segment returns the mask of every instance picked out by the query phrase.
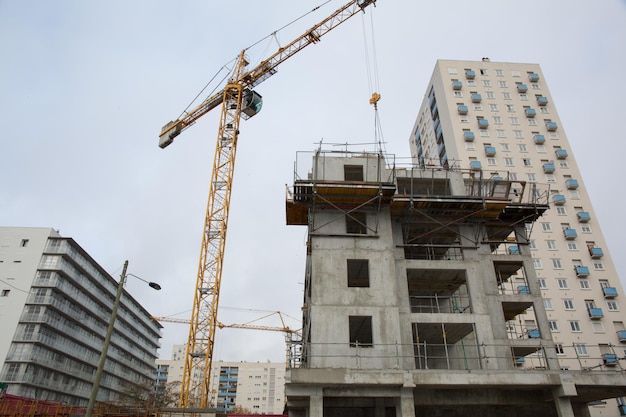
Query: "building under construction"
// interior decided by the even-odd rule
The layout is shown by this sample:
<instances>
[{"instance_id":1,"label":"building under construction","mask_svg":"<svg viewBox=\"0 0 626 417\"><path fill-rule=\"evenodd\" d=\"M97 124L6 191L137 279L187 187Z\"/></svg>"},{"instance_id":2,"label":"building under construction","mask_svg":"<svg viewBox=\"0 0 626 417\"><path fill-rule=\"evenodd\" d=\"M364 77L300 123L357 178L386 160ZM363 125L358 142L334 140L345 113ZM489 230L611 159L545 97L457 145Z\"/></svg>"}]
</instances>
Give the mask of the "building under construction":
<instances>
[{"instance_id":1,"label":"building under construction","mask_svg":"<svg viewBox=\"0 0 626 417\"><path fill-rule=\"evenodd\" d=\"M487 175L478 167L466 170L420 166L400 167L391 155L381 153L321 151L297 156L295 181L286 200L287 224L308 226L307 258L303 310L303 339L299 366L288 371L286 378L287 408L291 417L386 416L589 416L588 405L626 394L626 383L617 352L612 351L585 358L585 366L563 366L559 361L529 249L529 235L533 223L549 208L550 186L509 179L505 174Z\"/></svg>"}]
</instances>

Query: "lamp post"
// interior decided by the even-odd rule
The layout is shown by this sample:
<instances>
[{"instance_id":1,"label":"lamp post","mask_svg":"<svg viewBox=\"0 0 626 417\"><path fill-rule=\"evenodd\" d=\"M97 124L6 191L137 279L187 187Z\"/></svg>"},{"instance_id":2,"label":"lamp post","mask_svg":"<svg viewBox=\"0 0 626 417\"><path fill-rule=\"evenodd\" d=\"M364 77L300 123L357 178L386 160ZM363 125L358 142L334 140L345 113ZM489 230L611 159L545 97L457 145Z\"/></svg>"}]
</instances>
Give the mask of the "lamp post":
<instances>
[{"instance_id":1,"label":"lamp post","mask_svg":"<svg viewBox=\"0 0 626 417\"><path fill-rule=\"evenodd\" d=\"M158 284L153 282L149 282L135 275L126 273L128 265L128 260L126 260L124 264L123 269L118 286L115 300L113 306L110 319L101 354L94 382L88 404L85 417L92 417L97 395L102 377L108 349L110 344L112 334L114 329L114 325L117 317L117 312L120 302L126 277L129 275L139 279L147 283L152 288L159 291L162 287Z\"/></svg>"}]
</instances>

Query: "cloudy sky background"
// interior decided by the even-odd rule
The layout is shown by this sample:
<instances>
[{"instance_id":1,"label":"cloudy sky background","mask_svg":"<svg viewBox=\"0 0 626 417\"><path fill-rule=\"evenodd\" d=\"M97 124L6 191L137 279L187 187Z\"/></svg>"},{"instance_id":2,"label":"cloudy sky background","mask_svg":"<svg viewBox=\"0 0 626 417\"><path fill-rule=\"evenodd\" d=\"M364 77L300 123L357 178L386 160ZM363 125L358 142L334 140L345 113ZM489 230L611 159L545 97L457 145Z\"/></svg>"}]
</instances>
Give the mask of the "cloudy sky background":
<instances>
[{"instance_id":1,"label":"cloudy sky background","mask_svg":"<svg viewBox=\"0 0 626 417\"><path fill-rule=\"evenodd\" d=\"M157 293L131 277L126 288L154 315L188 318L190 314L220 109L205 116L164 151L156 146L161 126L177 117L214 74L245 48L321 4L322 0L213 1L123 0L70 1L0 0L0 106L1 134L0 225L51 227L74 239L117 279L125 259L129 259L129 272L160 283L164 289ZM320 143L374 143L374 112L370 105L364 36L373 26L378 72L380 91L379 114L387 152L407 158L409 134L437 59L481 60L539 63L577 160L623 283L626 278L626 259L622 245L624 235L622 179L608 177L624 173L624 100L626 96L626 2L566 0L513 2L505 1L415 1L381 0L364 17L356 16L280 66L277 74L256 88L265 99L262 113L242 123L235 174L219 318L223 323L247 322L277 309L299 320L302 297L306 233L304 226L285 226L285 184L292 184L297 151L313 151ZM226 329L217 333L216 360L283 361L285 343L280 333ZM282 46L342 5L344 0L334 0L276 35ZM172 344L186 343L188 326L164 323L161 358L169 358ZM253 64L278 48L274 38L249 51ZM281 324L275 319L257 323L272 326ZM298 329L299 321L288 319L287 325Z\"/></svg>"}]
</instances>

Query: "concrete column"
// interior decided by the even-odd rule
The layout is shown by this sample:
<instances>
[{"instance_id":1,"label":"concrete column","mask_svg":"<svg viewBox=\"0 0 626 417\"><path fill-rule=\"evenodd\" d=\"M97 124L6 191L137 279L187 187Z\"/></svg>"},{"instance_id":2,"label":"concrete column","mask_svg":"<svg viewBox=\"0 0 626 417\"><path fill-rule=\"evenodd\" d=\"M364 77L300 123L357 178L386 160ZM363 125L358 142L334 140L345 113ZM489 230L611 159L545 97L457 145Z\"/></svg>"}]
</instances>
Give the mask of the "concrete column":
<instances>
[{"instance_id":1,"label":"concrete column","mask_svg":"<svg viewBox=\"0 0 626 417\"><path fill-rule=\"evenodd\" d=\"M575 415L572 407L571 402L569 397L560 397L554 396L554 401L557 413L559 417L574 417Z\"/></svg>"},{"instance_id":2,"label":"concrete column","mask_svg":"<svg viewBox=\"0 0 626 417\"><path fill-rule=\"evenodd\" d=\"M323 417L323 394L321 389L317 389L315 393L311 394L309 401L309 410L308 417Z\"/></svg>"},{"instance_id":3,"label":"concrete column","mask_svg":"<svg viewBox=\"0 0 626 417\"><path fill-rule=\"evenodd\" d=\"M399 404L396 408L396 417L415 417L415 409L413 392L413 388L401 388Z\"/></svg>"}]
</instances>

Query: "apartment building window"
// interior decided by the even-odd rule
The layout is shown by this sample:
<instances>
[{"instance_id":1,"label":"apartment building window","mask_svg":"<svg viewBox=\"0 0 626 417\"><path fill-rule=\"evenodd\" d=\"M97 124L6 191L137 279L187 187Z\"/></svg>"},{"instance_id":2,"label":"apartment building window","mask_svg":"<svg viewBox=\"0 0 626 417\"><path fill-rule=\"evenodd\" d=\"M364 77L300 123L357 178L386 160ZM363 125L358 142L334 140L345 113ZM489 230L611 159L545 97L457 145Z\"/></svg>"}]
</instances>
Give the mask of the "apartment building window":
<instances>
[{"instance_id":1,"label":"apartment building window","mask_svg":"<svg viewBox=\"0 0 626 417\"><path fill-rule=\"evenodd\" d=\"M541 225L543 233L544 232L551 232L551 224L546 222L542 222Z\"/></svg>"},{"instance_id":2,"label":"apartment building window","mask_svg":"<svg viewBox=\"0 0 626 417\"><path fill-rule=\"evenodd\" d=\"M474 80L467 80L467 85L470 86L476 86L476 81Z\"/></svg>"},{"instance_id":3,"label":"apartment building window","mask_svg":"<svg viewBox=\"0 0 626 417\"><path fill-rule=\"evenodd\" d=\"M529 158L523 158L522 161L524 166L527 167L531 167L532 165L532 160Z\"/></svg>"},{"instance_id":4,"label":"apartment building window","mask_svg":"<svg viewBox=\"0 0 626 417\"><path fill-rule=\"evenodd\" d=\"M511 98L511 94L508 92L504 92L502 93L503 99L508 100L512 99Z\"/></svg>"},{"instance_id":5,"label":"apartment building window","mask_svg":"<svg viewBox=\"0 0 626 417\"><path fill-rule=\"evenodd\" d=\"M504 76L503 70L499 69L496 69L495 72L497 77L498 76L499 77Z\"/></svg>"},{"instance_id":6,"label":"apartment building window","mask_svg":"<svg viewBox=\"0 0 626 417\"><path fill-rule=\"evenodd\" d=\"M528 95L524 93L520 93L522 94L519 94L520 101L528 101Z\"/></svg>"},{"instance_id":7,"label":"apartment building window","mask_svg":"<svg viewBox=\"0 0 626 417\"><path fill-rule=\"evenodd\" d=\"M557 250L557 248L556 241L552 240L546 240L546 245L548 250Z\"/></svg>"},{"instance_id":8,"label":"apartment building window","mask_svg":"<svg viewBox=\"0 0 626 417\"><path fill-rule=\"evenodd\" d=\"M353 212L349 214L346 214L345 218L346 228L346 233L357 234L367 234L367 218L366 213L357 212Z\"/></svg>"},{"instance_id":9,"label":"apartment building window","mask_svg":"<svg viewBox=\"0 0 626 417\"><path fill-rule=\"evenodd\" d=\"M519 122L519 118L517 117L509 117L511 125L517 125L521 124Z\"/></svg>"},{"instance_id":10,"label":"apartment building window","mask_svg":"<svg viewBox=\"0 0 626 417\"><path fill-rule=\"evenodd\" d=\"M505 157L504 160L505 166L511 167L514 166L514 162L513 158L507 157Z\"/></svg>"},{"instance_id":11,"label":"apartment building window","mask_svg":"<svg viewBox=\"0 0 626 417\"><path fill-rule=\"evenodd\" d=\"M558 322L555 320L551 320L548 322L550 330L553 332L559 332Z\"/></svg>"},{"instance_id":12,"label":"apartment building window","mask_svg":"<svg viewBox=\"0 0 626 417\"><path fill-rule=\"evenodd\" d=\"M583 289L590 289L590 284L588 280L580 279L582 280L578 280L580 288Z\"/></svg>"},{"instance_id":13,"label":"apartment building window","mask_svg":"<svg viewBox=\"0 0 626 417\"><path fill-rule=\"evenodd\" d=\"M561 206L557 206L556 209L557 216L558 215L562 215L560 216L567 215L566 208Z\"/></svg>"},{"instance_id":14,"label":"apartment building window","mask_svg":"<svg viewBox=\"0 0 626 417\"><path fill-rule=\"evenodd\" d=\"M547 282L545 278L538 278L537 281L538 285L540 289L547 289Z\"/></svg>"},{"instance_id":15,"label":"apartment building window","mask_svg":"<svg viewBox=\"0 0 626 417\"><path fill-rule=\"evenodd\" d=\"M498 105L496 104L489 104L490 111L495 112L499 111L498 110Z\"/></svg>"},{"instance_id":16,"label":"apartment building window","mask_svg":"<svg viewBox=\"0 0 626 417\"><path fill-rule=\"evenodd\" d=\"M363 181L363 166L361 165L345 165L344 168L344 180L347 181Z\"/></svg>"},{"instance_id":17,"label":"apartment building window","mask_svg":"<svg viewBox=\"0 0 626 417\"><path fill-rule=\"evenodd\" d=\"M556 344L555 345L555 350L557 355L564 355L564 349L562 344L558 343Z\"/></svg>"},{"instance_id":18,"label":"apartment building window","mask_svg":"<svg viewBox=\"0 0 626 417\"><path fill-rule=\"evenodd\" d=\"M607 308L610 311L619 311L619 307L617 303L617 301L613 300L606 300Z\"/></svg>"},{"instance_id":19,"label":"apartment building window","mask_svg":"<svg viewBox=\"0 0 626 417\"><path fill-rule=\"evenodd\" d=\"M347 259L347 267L348 287L369 287L369 261L366 259Z\"/></svg>"},{"instance_id":20,"label":"apartment building window","mask_svg":"<svg viewBox=\"0 0 626 417\"><path fill-rule=\"evenodd\" d=\"M471 142L465 142L465 146L466 150L471 151L477 150L476 149L475 143Z\"/></svg>"},{"instance_id":21,"label":"apartment building window","mask_svg":"<svg viewBox=\"0 0 626 417\"><path fill-rule=\"evenodd\" d=\"M524 153L528 152L525 144L518 144L518 147L519 151ZM521 131L514 131L516 132L520 132L521 134Z\"/></svg>"},{"instance_id":22,"label":"apartment building window","mask_svg":"<svg viewBox=\"0 0 626 417\"><path fill-rule=\"evenodd\" d=\"M576 242L568 242L567 244L569 252L570 251L576 251L578 250Z\"/></svg>"},{"instance_id":23,"label":"apartment building window","mask_svg":"<svg viewBox=\"0 0 626 417\"><path fill-rule=\"evenodd\" d=\"M569 195L571 199L575 200L580 199L580 196L578 191L576 190L569 190Z\"/></svg>"},{"instance_id":24,"label":"apartment building window","mask_svg":"<svg viewBox=\"0 0 626 417\"><path fill-rule=\"evenodd\" d=\"M515 112L515 106L511 104L507 104L506 107L507 112Z\"/></svg>"},{"instance_id":25,"label":"apartment building window","mask_svg":"<svg viewBox=\"0 0 626 417\"><path fill-rule=\"evenodd\" d=\"M546 149L545 145L536 145L536 147L535 148L538 153L546 153Z\"/></svg>"},{"instance_id":26,"label":"apartment building window","mask_svg":"<svg viewBox=\"0 0 626 417\"><path fill-rule=\"evenodd\" d=\"M489 131L485 129L481 129L483 130L480 130L480 136L483 137L489 137L490 135L489 136Z\"/></svg>"},{"instance_id":27,"label":"apartment building window","mask_svg":"<svg viewBox=\"0 0 626 417\"><path fill-rule=\"evenodd\" d=\"M476 104L473 104L473 109L476 111L482 111L483 109L482 104L478 103L474 103Z\"/></svg>"},{"instance_id":28,"label":"apartment building window","mask_svg":"<svg viewBox=\"0 0 626 417\"><path fill-rule=\"evenodd\" d=\"M591 233L592 231L590 226L588 225L584 225L584 224L580 226L581 233Z\"/></svg>"},{"instance_id":29,"label":"apartment building window","mask_svg":"<svg viewBox=\"0 0 626 417\"><path fill-rule=\"evenodd\" d=\"M572 299L563 299L564 307L567 310L574 310L574 306L573 301Z\"/></svg>"},{"instance_id":30,"label":"apartment building window","mask_svg":"<svg viewBox=\"0 0 626 417\"><path fill-rule=\"evenodd\" d=\"M536 245L536 241L533 239L532 239L528 241L529 245L529 249L534 250L538 249L537 248Z\"/></svg>"},{"instance_id":31,"label":"apartment building window","mask_svg":"<svg viewBox=\"0 0 626 417\"><path fill-rule=\"evenodd\" d=\"M506 88L508 87L507 83L508 82L504 80L500 80L499 82L498 80L499 87L502 88Z\"/></svg>"},{"instance_id":32,"label":"apartment building window","mask_svg":"<svg viewBox=\"0 0 626 417\"><path fill-rule=\"evenodd\" d=\"M533 258L533 265L535 269L543 269L542 263L541 259L539 259Z\"/></svg>"},{"instance_id":33,"label":"apartment building window","mask_svg":"<svg viewBox=\"0 0 626 417\"><path fill-rule=\"evenodd\" d=\"M605 333L605 329L602 322L600 321L594 321L590 324L592 324L592 328L594 333Z\"/></svg>"},{"instance_id":34,"label":"apartment building window","mask_svg":"<svg viewBox=\"0 0 626 417\"><path fill-rule=\"evenodd\" d=\"M588 354L588 352L585 344L575 343L574 346L575 349L577 354L581 356L587 356Z\"/></svg>"},{"instance_id":35,"label":"apartment building window","mask_svg":"<svg viewBox=\"0 0 626 417\"><path fill-rule=\"evenodd\" d=\"M458 117L460 118L459 119L460 123L469 123L469 117L466 115L462 115Z\"/></svg>"},{"instance_id":36,"label":"apartment building window","mask_svg":"<svg viewBox=\"0 0 626 417\"><path fill-rule=\"evenodd\" d=\"M487 165L491 166L495 166L497 165L496 158L489 157L488 159L487 157Z\"/></svg>"},{"instance_id":37,"label":"apartment building window","mask_svg":"<svg viewBox=\"0 0 626 417\"><path fill-rule=\"evenodd\" d=\"M349 316L349 332L350 346L353 347L359 346L360 347L373 347L372 316Z\"/></svg>"},{"instance_id":38,"label":"apartment building window","mask_svg":"<svg viewBox=\"0 0 626 417\"><path fill-rule=\"evenodd\" d=\"M486 93L485 91L486 98L490 99L494 99L495 97L495 93L491 91L487 91Z\"/></svg>"},{"instance_id":39,"label":"apartment building window","mask_svg":"<svg viewBox=\"0 0 626 417\"><path fill-rule=\"evenodd\" d=\"M571 331L574 332L579 332L581 331L580 322L576 320L573 320L569 321Z\"/></svg>"},{"instance_id":40,"label":"apartment building window","mask_svg":"<svg viewBox=\"0 0 626 417\"><path fill-rule=\"evenodd\" d=\"M551 183L556 183L556 176L553 174L545 174L546 182Z\"/></svg>"},{"instance_id":41,"label":"apartment building window","mask_svg":"<svg viewBox=\"0 0 626 417\"><path fill-rule=\"evenodd\" d=\"M541 88L539 84L540 83L531 83L531 87L532 89L536 89L537 90Z\"/></svg>"},{"instance_id":42,"label":"apartment building window","mask_svg":"<svg viewBox=\"0 0 626 417\"><path fill-rule=\"evenodd\" d=\"M559 163L559 167L562 168L569 168L569 166L567 162L567 161L560 160Z\"/></svg>"},{"instance_id":43,"label":"apartment building window","mask_svg":"<svg viewBox=\"0 0 626 417\"><path fill-rule=\"evenodd\" d=\"M506 133L505 130L501 129L496 129L496 133L498 138L504 138L506 137Z\"/></svg>"},{"instance_id":44,"label":"apartment building window","mask_svg":"<svg viewBox=\"0 0 626 417\"><path fill-rule=\"evenodd\" d=\"M489 80L482 80L482 83L483 87L491 87L491 81Z\"/></svg>"},{"instance_id":45,"label":"apartment building window","mask_svg":"<svg viewBox=\"0 0 626 417\"><path fill-rule=\"evenodd\" d=\"M502 120L500 116L493 116L493 124L496 125L500 125L502 124Z\"/></svg>"},{"instance_id":46,"label":"apartment building window","mask_svg":"<svg viewBox=\"0 0 626 417\"><path fill-rule=\"evenodd\" d=\"M509 179L512 181L516 181L518 180L518 176L517 173L513 172L510 172L509 175Z\"/></svg>"},{"instance_id":47,"label":"apartment building window","mask_svg":"<svg viewBox=\"0 0 626 417\"><path fill-rule=\"evenodd\" d=\"M528 118L530 119L527 119L529 127L530 126L537 126L537 122L536 119L532 118Z\"/></svg>"},{"instance_id":48,"label":"apartment building window","mask_svg":"<svg viewBox=\"0 0 626 417\"><path fill-rule=\"evenodd\" d=\"M593 266L594 270L604 270L604 265L602 261L593 261Z\"/></svg>"},{"instance_id":49,"label":"apartment building window","mask_svg":"<svg viewBox=\"0 0 626 417\"><path fill-rule=\"evenodd\" d=\"M455 90L453 93L454 97L459 98L463 97L462 92L462 91Z\"/></svg>"},{"instance_id":50,"label":"apartment building window","mask_svg":"<svg viewBox=\"0 0 626 417\"><path fill-rule=\"evenodd\" d=\"M544 304L544 308L547 310L553 310L552 300L548 298L544 298L543 300Z\"/></svg>"},{"instance_id":51,"label":"apartment building window","mask_svg":"<svg viewBox=\"0 0 626 417\"><path fill-rule=\"evenodd\" d=\"M551 258L553 269L563 269L562 263L561 259L557 258L553 258L552 260Z\"/></svg>"},{"instance_id":52,"label":"apartment building window","mask_svg":"<svg viewBox=\"0 0 626 417\"><path fill-rule=\"evenodd\" d=\"M520 71L516 70L511 70L511 76L514 77L520 77L521 75Z\"/></svg>"}]
</instances>

